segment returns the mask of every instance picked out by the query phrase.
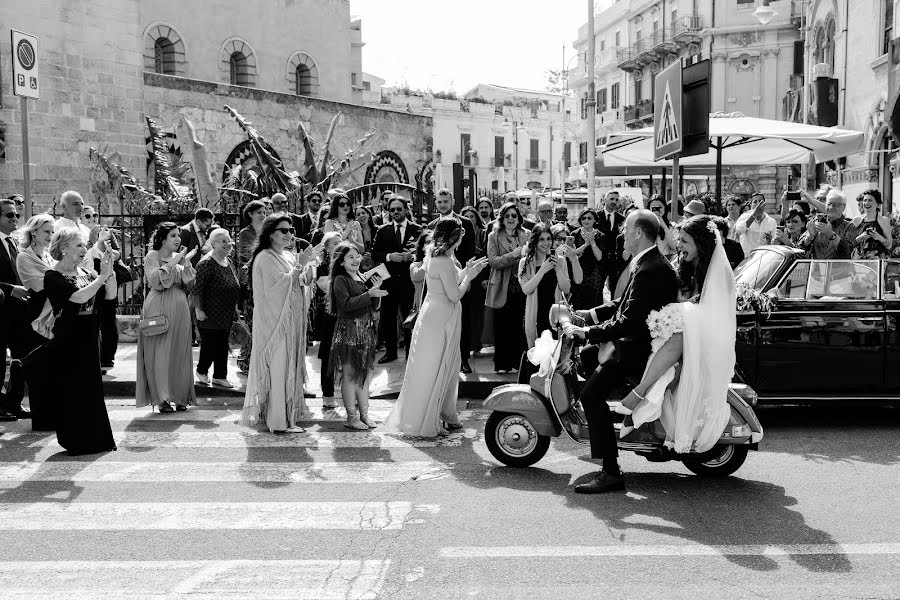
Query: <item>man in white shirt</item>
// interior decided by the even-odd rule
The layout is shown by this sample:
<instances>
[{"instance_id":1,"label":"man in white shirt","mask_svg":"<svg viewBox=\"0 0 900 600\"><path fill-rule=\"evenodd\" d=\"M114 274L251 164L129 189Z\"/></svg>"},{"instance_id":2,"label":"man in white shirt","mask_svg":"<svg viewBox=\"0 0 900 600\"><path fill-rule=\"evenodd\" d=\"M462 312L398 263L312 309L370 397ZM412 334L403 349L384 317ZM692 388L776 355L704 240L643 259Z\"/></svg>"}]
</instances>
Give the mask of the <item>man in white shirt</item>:
<instances>
[{"instance_id":1,"label":"man in white shirt","mask_svg":"<svg viewBox=\"0 0 900 600\"><path fill-rule=\"evenodd\" d=\"M83 198L78 192L70 190L63 193L60 199L60 205L63 210L63 216L57 219L55 223L55 232L65 228L78 229L88 250L81 267L90 271L94 271L94 260L100 257L107 247L106 243L110 238L110 232L106 230L101 231L96 244L91 244L91 228L82 222L85 207ZM118 251L113 254L113 260L119 260Z\"/></svg>"},{"instance_id":2,"label":"man in white shirt","mask_svg":"<svg viewBox=\"0 0 900 600\"><path fill-rule=\"evenodd\" d=\"M735 234L746 255L760 246L771 243L777 229L777 222L765 212L765 197L758 193L750 197L750 210L739 217L735 225Z\"/></svg>"}]
</instances>

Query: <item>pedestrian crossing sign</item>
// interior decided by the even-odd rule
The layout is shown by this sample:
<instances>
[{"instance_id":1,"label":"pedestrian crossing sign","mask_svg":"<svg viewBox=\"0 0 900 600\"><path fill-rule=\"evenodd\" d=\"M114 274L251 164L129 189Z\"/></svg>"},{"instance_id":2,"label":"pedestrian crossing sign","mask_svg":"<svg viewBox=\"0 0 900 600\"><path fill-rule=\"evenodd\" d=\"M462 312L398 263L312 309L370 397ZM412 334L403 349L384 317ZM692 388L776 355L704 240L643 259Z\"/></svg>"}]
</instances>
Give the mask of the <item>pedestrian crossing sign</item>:
<instances>
[{"instance_id":1,"label":"pedestrian crossing sign","mask_svg":"<svg viewBox=\"0 0 900 600\"><path fill-rule=\"evenodd\" d=\"M654 98L654 140L654 160L666 159L683 150L682 90L682 62L678 60L656 76Z\"/></svg>"}]
</instances>

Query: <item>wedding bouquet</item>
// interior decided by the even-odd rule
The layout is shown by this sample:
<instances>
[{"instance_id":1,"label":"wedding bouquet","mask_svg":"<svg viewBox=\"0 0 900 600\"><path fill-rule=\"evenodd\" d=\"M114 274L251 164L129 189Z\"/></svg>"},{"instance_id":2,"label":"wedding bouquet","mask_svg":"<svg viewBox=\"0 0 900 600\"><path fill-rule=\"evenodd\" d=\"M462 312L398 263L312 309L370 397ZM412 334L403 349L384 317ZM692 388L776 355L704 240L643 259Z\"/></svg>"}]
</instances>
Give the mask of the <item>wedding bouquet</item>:
<instances>
[{"instance_id":1,"label":"wedding bouquet","mask_svg":"<svg viewBox=\"0 0 900 600\"><path fill-rule=\"evenodd\" d=\"M663 345L674 334L683 331L684 325L683 306L679 303L672 303L665 306L659 311L651 311L647 319L647 323L652 339L652 345L654 350Z\"/></svg>"}]
</instances>

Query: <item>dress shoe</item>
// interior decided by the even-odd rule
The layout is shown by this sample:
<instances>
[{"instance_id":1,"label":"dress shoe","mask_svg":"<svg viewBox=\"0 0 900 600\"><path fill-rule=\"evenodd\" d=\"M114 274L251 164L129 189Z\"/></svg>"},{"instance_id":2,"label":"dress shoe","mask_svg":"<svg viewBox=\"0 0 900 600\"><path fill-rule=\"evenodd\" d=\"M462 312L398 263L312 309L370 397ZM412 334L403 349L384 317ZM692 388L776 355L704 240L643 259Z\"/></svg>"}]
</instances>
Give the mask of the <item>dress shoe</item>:
<instances>
[{"instance_id":1,"label":"dress shoe","mask_svg":"<svg viewBox=\"0 0 900 600\"><path fill-rule=\"evenodd\" d=\"M623 474L612 476L601 470L593 480L587 483L575 486L575 492L581 494L597 494L618 491L625 491L625 484Z\"/></svg>"},{"instance_id":2,"label":"dress shoe","mask_svg":"<svg viewBox=\"0 0 900 600\"><path fill-rule=\"evenodd\" d=\"M395 361L399 357L395 354L385 354L382 358L377 361L378 364L386 364Z\"/></svg>"},{"instance_id":3,"label":"dress shoe","mask_svg":"<svg viewBox=\"0 0 900 600\"><path fill-rule=\"evenodd\" d=\"M30 410L20 407L7 411L12 413L16 417L19 419L30 419L32 415Z\"/></svg>"},{"instance_id":4,"label":"dress shoe","mask_svg":"<svg viewBox=\"0 0 900 600\"><path fill-rule=\"evenodd\" d=\"M14 414L5 410L0 409L0 422L6 422L17 421L18 417Z\"/></svg>"},{"instance_id":5,"label":"dress shoe","mask_svg":"<svg viewBox=\"0 0 900 600\"><path fill-rule=\"evenodd\" d=\"M468 361L467 360L463 360L461 364L460 372L464 374L470 374L473 372L471 367Z\"/></svg>"}]
</instances>

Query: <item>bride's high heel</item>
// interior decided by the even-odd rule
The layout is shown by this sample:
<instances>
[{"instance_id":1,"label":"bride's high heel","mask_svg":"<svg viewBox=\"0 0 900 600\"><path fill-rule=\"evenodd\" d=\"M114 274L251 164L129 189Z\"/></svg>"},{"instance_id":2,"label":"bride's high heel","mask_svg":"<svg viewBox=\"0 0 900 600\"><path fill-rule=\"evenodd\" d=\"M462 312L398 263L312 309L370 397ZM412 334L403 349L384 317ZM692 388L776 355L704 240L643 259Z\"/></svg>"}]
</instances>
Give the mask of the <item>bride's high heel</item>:
<instances>
[{"instance_id":1,"label":"bride's high heel","mask_svg":"<svg viewBox=\"0 0 900 600\"><path fill-rule=\"evenodd\" d=\"M621 403L614 407L613 412L621 415L628 416L633 414L633 410L626 407Z\"/></svg>"},{"instance_id":2,"label":"bride's high heel","mask_svg":"<svg viewBox=\"0 0 900 600\"><path fill-rule=\"evenodd\" d=\"M626 416L631 415L640 403L646 399L642 397L637 393L633 389L628 396L622 400L622 402L614 408L614 412ZM633 399L628 398L633 395Z\"/></svg>"}]
</instances>

